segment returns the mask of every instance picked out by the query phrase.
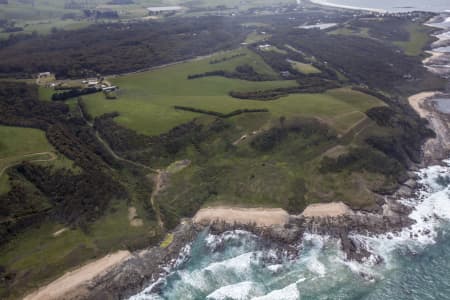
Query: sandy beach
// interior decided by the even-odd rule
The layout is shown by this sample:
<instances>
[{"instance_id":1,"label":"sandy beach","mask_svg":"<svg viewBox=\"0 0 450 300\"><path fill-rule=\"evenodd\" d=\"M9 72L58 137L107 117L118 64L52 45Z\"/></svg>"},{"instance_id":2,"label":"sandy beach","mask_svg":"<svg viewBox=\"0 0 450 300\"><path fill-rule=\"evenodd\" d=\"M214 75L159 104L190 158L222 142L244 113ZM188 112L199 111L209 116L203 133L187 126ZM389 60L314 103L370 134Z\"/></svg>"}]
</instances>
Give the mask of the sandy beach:
<instances>
[{"instance_id":1,"label":"sandy beach","mask_svg":"<svg viewBox=\"0 0 450 300\"><path fill-rule=\"evenodd\" d=\"M131 255L129 251L119 251L92 262L66 274L56 280L32 293L25 297L24 300L53 300L74 299L83 295L83 294L87 294L86 285L97 276L107 271L112 267L127 259Z\"/></svg>"},{"instance_id":2,"label":"sandy beach","mask_svg":"<svg viewBox=\"0 0 450 300\"><path fill-rule=\"evenodd\" d=\"M423 64L426 64L424 65L431 63L435 60L438 59L444 55L444 53L440 52L431 51L427 51L425 52L431 55L431 56L426 58L423 60Z\"/></svg>"},{"instance_id":3,"label":"sandy beach","mask_svg":"<svg viewBox=\"0 0 450 300\"><path fill-rule=\"evenodd\" d=\"M413 95L408 98L409 103L414 110L423 118L427 118L427 116L431 113L424 106L424 102L428 99L430 99L434 97L439 93L437 92L423 92Z\"/></svg>"},{"instance_id":4,"label":"sandy beach","mask_svg":"<svg viewBox=\"0 0 450 300\"><path fill-rule=\"evenodd\" d=\"M408 98L409 103L416 112L423 118L427 119L430 126L436 134L436 138L430 139L427 141L423 147L425 163L435 163L447 157L450 147L450 129L448 123L448 117L441 113L435 110L432 104L427 101L440 94L439 92L422 92Z\"/></svg>"},{"instance_id":5,"label":"sandy beach","mask_svg":"<svg viewBox=\"0 0 450 300\"><path fill-rule=\"evenodd\" d=\"M289 215L285 210L278 208L248 208L226 207L207 207L199 210L193 218L194 223L203 224L218 221L223 221L229 224L255 224L259 227L266 227L276 225L283 225L288 223L289 219Z\"/></svg>"},{"instance_id":6,"label":"sandy beach","mask_svg":"<svg viewBox=\"0 0 450 300\"><path fill-rule=\"evenodd\" d=\"M306 207L302 214L303 216L308 218L315 217L336 217L346 215L350 215L354 213L347 205L342 202L333 202L331 203L322 203L312 204Z\"/></svg>"}]
</instances>

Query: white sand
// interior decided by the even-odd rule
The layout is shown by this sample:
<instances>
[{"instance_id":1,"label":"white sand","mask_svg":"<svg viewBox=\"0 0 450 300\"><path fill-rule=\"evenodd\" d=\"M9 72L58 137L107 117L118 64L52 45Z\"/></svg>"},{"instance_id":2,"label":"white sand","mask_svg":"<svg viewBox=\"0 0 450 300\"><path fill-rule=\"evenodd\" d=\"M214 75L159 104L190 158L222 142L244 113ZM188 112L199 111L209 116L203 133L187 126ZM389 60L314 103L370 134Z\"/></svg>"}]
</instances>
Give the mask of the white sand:
<instances>
[{"instance_id":1,"label":"white sand","mask_svg":"<svg viewBox=\"0 0 450 300\"><path fill-rule=\"evenodd\" d=\"M445 54L441 52L430 51L426 51L426 53L430 54L431 56L426 58L423 60L423 64L426 64L431 63L435 60L443 56Z\"/></svg>"},{"instance_id":2,"label":"white sand","mask_svg":"<svg viewBox=\"0 0 450 300\"><path fill-rule=\"evenodd\" d=\"M312 204L306 207L302 214L305 217L336 217L346 215L350 215L354 212L345 204L341 202L331 202L333 203L328 203Z\"/></svg>"},{"instance_id":3,"label":"white sand","mask_svg":"<svg viewBox=\"0 0 450 300\"><path fill-rule=\"evenodd\" d=\"M83 295L86 291L86 285L97 276L126 259L131 255L129 251L118 251L118 252L111 254L90 263L66 274L56 280L25 297L24 300L53 300L74 299L78 296Z\"/></svg>"},{"instance_id":4,"label":"white sand","mask_svg":"<svg viewBox=\"0 0 450 300\"><path fill-rule=\"evenodd\" d=\"M249 208L227 207L212 207L200 209L193 218L194 223L199 223L204 224L216 221L223 221L229 224L255 224L259 227L266 227L274 225L283 225L288 223L289 219L289 215L285 210L278 208Z\"/></svg>"},{"instance_id":5,"label":"white sand","mask_svg":"<svg viewBox=\"0 0 450 300\"><path fill-rule=\"evenodd\" d=\"M422 92L417 94L413 95L408 98L409 102L409 103L416 112L423 118L427 118L427 117L429 113L426 109L423 108L423 105L424 101L433 97L439 93L437 92Z\"/></svg>"}]
</instances>

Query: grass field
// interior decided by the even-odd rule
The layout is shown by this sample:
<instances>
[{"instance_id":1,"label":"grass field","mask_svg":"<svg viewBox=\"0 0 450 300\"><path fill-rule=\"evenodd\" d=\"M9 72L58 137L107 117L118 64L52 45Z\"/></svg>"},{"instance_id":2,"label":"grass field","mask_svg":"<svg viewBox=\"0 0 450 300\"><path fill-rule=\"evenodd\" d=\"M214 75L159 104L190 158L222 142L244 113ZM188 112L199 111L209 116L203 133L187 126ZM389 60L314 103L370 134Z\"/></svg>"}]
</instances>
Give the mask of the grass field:
<instances>
[{"instance_id":1,"label":"grass field","mask_svg":"<svg viewBox=\"0 0 450 300\"><path fill-rule=\"evenodd\" d=\"M292 63L293 68L300 72L304 74L314 74L321 73L321 71L312 65L295 61L290 61L291 65Z\"/></svg>"},{"instance_id":2,"label":"grass field","mask_svg":"<svg viewBox=\"0 0 450 300\"><path fill-rule=\"evenodd\" d=\"M0 159L12 156L16 156L33 153L39 152L52 151L53 147L49 144L45 136L45 132L36 129L13 127L4 126L0 126L0 136L2 137L0 141Z\"/></svg>"},{"instance_id":3,"label":"grass field","mask_svg":"<svg viewBox=\"0 0 450 300\"><path fill-rule=\"evenodd\" d=\"M227 93L232 90L247 91L268 89L282 87L295 86L296 82L290 81L253 82L217 77L209 77L191 80L186 79L189 74L196 74L208 71L222 69L230 71L240 64L247 63L253 66L259 72L264 74L277 75L256 54L245 49L241 49L197 61L189 62L147 72L108 79L120 87L118 100L106 100L103 94L95 94L84 97L89 112L94 116L99 116L105 113L116 111L122 114L116 119L118 123L144 134L153 135L165 132L178 125L202 115L173 109L174 105L186 105L192 107L226 113L243 108L269 108L273 119L283 115L290 116L296 115L320 117L331 124L335 123L334 119L338 115L356 111L363 111L381 103L373 97L347 89L342 89L328 92L324 94L293 94L274 101L262 101L240 100L230 97ZM210 60L226 56L230 56L237 53L247 54L218 64L209 64ZM344 131L351 125L340 120L337 129ZM350 123L355 119L349 118Z\"/></svg>"},{"instance_id":4,"label":"grass field","mask_svg":"<svg viewBox=\"0 0 450 300\"><path fill-rule=\"evenodd\" d=\"M430 40L430 35L431 29L423 25L415 23L409 23L406 28L410 35L409 40L407 41L399 41L393 43L404 50L405 54L412 56L417 56L423 53L423 50L427 44Z\"/></svg>"},{"instance_id":5,"label":"grass field","mask_svg":"<svg viewBox=\"0 0 450 300\"><path fill-rule=\"evenodd\" d=\"M44 87L40 86L38 89L39 95L39 99L42 101L51 101L52 96L55 92L56 91L52 88Z\"/></svg>"},{"instance_id":6,"label":"grass field","mask_svg":"<svg viewBox=\"0 0 450 300\"><path fill-rule=\"evenodd\" d=\"M366 38L370 38L369 29L370 28L363 28L365 27L359 28L349 28L345 26L343 26L328 32L328 34L337 35L353 35L360 36Z\"/></svg>"},{"instance_id":7,"label":"grass field","mask_svg":"<svg viewBox=\"0 0 450 300\"><path fill-rule=\"evenodd\" d=\"M270 35L258 33L259 32L253 31L255 32L251 32L247 37L244 43L251 44L263 41L268 39L269 37L270 39Z\"/></svg>"},{"instance_id":8,"label":"grass field","mask_svg":"<svg viewBox=\"0 0 450 300\"><path fill-rule=\"evenodd\" d=\"M72 161L61 155L56 153L55 149L50 145L45 136L45 132L37 129L4 126L0 126L0 194L10 191L9 190L8 176L5 171L10 167L15 165L23 161L32 161L40 164L52 166L58 168L69 168L75 171L79 170L74 166Z\"/></svg>"}]
</instances>

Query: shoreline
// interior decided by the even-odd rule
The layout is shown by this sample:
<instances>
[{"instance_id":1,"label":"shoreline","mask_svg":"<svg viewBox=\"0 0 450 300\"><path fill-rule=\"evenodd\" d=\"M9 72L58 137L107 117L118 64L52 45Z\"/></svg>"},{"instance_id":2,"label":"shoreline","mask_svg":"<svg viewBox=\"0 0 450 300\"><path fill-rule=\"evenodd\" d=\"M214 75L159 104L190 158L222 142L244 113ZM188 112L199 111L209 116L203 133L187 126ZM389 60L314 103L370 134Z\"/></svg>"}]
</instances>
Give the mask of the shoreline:
<instances>
[{"instance_id":1,"label":"shoreline","mask_svg":"<svg viewBox=\"0 0 450 300\"><path fill-rule=\"evenodd\" d=\"M367 11L371 12L382 13L390 13L386 10L374 8L359 7L355 6L345 5L332 3L326 0L309 0L310 2L318 5L331 7L344 9L351 10Z\"/></svg>"},{"instance_id":2,"label":"shoreline","mask_svg":"<svg viewBox=\"0 0 450 300\"><path fill-rule=\"evenodd\" d=\"M49 284L40 288L34 292L26 296L23 300L53 300L64 299L74 297L82 297L89 292L83 285L88 282L99 276L118 264L130 258L131 253L128 251L121 250L93 261L72 271L70 271Z\"/></svg>"},{"instance_id":3,"label":"shoreline","mask_svg":"<svg viewBox=\"0 0 450 300\"><path fill-rule=\"evenodd\" d=\"M426 167L432 164L440 164L443 159L447 159L450 154L450 129L449 124L450 120L450 116L438 111L435 107L433 101L436 97L443 94L443 93L436 91L432 92L424 92L410 96L408 100L411 106L420 116L428 121L431 129L435 132L436 136L435 138L428 139L422 147L423 151L423 163Z\"/></svg>"}]
</instances>

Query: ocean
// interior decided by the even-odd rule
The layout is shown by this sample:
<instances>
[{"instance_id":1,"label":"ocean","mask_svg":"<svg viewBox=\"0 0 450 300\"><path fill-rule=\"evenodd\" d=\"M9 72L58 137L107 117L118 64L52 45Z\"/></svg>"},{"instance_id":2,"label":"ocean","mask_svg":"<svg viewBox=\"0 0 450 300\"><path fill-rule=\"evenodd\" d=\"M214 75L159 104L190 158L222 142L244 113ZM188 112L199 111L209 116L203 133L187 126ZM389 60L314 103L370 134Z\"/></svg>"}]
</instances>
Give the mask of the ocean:
<instances>
[{"instance_id":1,"label":"ocean","mask_svg":"<svg viewBox=\"0 0 450 300\"><path fill-rule=\"evenodd\" d=\"M232 231L217 235L203 233L191 244L186 246L176 265L168 274L129 300L245 300L333 300L337 299L392 300L450 300L450 160L445 160L441 166L431 166L418 171L419 182L424 188L412 199L402 199L403 203L414 208L410 216L417 223L397 234L387 234L373 237L353 234L352 238L365 245L374 253L383 259L383 263L377 263L375 259L369 259L363 263L345 260L338 241L332 238L311 233L304 234L302 242L295 246L299 254L294 258L274 248L256 236L246 231ZM362 6L372 1L346 1L338 3L356 3ZM440 26L450 30L450 18ZM445 3L450 1L424 1L409 2ZM450 38L450 34L443 34L441 39Z\"/></svg>"},{"instance_id":2,"label":"ocean","mask_svg":"<svg viewBox=\"0 0 450 300\"><path fill-rule=\"evenodd\" d=\"M444 12L450 10L450 0L375 0L313 0L311 1L320 4L338 6L350 8L360 8L376 10L380 10L392 12L404 12L418 10L425 11L440 12Z\"/></svg>"}]
</instances>

